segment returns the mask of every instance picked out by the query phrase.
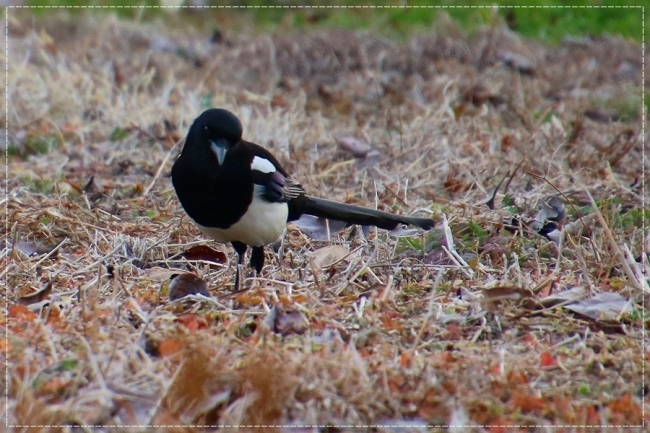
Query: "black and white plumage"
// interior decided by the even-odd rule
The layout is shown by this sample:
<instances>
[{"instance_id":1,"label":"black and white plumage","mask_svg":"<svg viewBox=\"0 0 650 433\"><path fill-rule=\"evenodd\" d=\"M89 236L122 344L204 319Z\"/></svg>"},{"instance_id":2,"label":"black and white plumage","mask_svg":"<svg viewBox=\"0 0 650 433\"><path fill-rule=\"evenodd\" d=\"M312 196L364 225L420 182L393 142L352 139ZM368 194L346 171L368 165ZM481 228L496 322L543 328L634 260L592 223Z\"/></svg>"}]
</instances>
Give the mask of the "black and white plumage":
<instances>
[{"instance_id":1,"label":"black and white plumage","mask_svg":"<svg viewBox=\"0 0 650 433\"><path fill-rule=\"evenodd\" d=\"M218 242L231 242L238 255L238 264L242 265L247 246L252 246L251 265L259 273L264 265L264 246L276 241L282 234L287 221L295 220L306 214L345 222L349 224L372 225L391 231L400 224L410 224L426 229L432 228L434 223L432 219L409 217L313 197L306 194L301 185L294 181L270 152L259 145L242 140L242 125L235 115L225 109L209 109L201 114L190 127L183 151L172 167L172 182L182 207L202 232ZM239 269L236 275L235 287L239 288Z\"/></svg>"}]
</instances>

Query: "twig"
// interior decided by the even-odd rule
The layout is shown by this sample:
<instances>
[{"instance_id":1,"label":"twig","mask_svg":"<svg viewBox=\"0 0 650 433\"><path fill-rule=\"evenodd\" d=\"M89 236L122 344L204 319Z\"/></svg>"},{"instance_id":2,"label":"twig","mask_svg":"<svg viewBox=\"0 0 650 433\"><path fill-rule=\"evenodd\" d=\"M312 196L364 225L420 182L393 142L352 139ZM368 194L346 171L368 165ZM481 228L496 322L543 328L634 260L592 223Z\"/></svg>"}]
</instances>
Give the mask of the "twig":
<instances>
[{"instance_id":1,"label":"twig","mask_svg":"<svg viewBox=\"0 0 650 433\"><path fill-rule=\"evenodd\" d=\"M32 270L39 266L39 265L62 247L68 240L67 236L52 250L48 253L31 267L30 270Z\"/></svg>"},{"instance_id":2,"label":"twig","mask_svg":"<svg viewBox=\"0 0 650 433\"><path fill-rule=\"evenodd\" d=\"M372 261L376 255L377 248L373 248L371 255L359 271L355 273L353 277L346 280L339 289L336 290L336 295L340 295L340 294L350 283L363 274L363 273Z\"/></svg>"},{"instance_id":3,"label":"twig","mask_svg":"<svg viewBox=\"0 0 650 433\"><path fill-rule=\"evenodd\" d=\"M108 389L104 376L103 376L100 368L94 353L91 347L86 338L77 331L73 331L80 341L83 347L86 349L88 358L95 377L98 381L100 386L103 391L107 391Z\"/></svg>"},{"instance_id":4,"label":"twig","mask_svg":"<svg viewBox=\"0 0 650 433\"><path fill-rule=\"evenodd\" d=\"M590 291L592 290L592 285L588 271L586 262L583 253L583 247L575 243L570 236L568 238L572 244L575 250L576 255L581 269L581 271Z\"/></svg>"},{"instance_id":5,"label":"twig","mask_svg":"<svg viewBox=\"0 0 650 433\"><path fill-rule=\"evenodd\" d=\"M350 160L348 160L339 162L332 165L331 167L324 171L320 173L316 176L316 179L323 179L329 176L334 172L340 168L342 168L350 165L355 163L354 159Z\"/></svg>"},{"instance_id":6,"label":"twig","mask_svg":"<svg viewBox=\"0 0 650 433\"><path fill-rule=\"evenodd\" d=\"M321 281L322 273L321 269L316 265L315 260L313 255L308 257L308 262L313 274L316 285L320 292L321 296L324 295L325 287Z\"/></svg>"},{"instance_id":7,"label":"twig","mask_svg":"<svg viewBox=\"0 0 650 433\"><path fill-rule=\"evenodd\" d=\"M604 218L591 194L587 190L587 195L599 221L612 248L620 263L625 273L634 287L646 293L650 293L650 287L647 287L647 282L642 283L638 281L635 275L629 265L623 253L616 242L616 241Z\"/></svg>"},{"instance_id":8,"label":"twig","mask_svg":"<svg viewBox=\"0 0 650 433\"><path fill-rule=\"evenodd\" d=\"M509 188L509 187L515 176L515 175L521 166L525 161L526 160L522 160L515 168L513 172L505 186L503 194L506 195Z\"/></svg>"},{"instance_id":9,"label":"twig","mask_svg":"<svg viewBox=\"0 0 650 433\"><path fill-rule=\"evenodd\" d=\"M432 287L430 291L428 310L423 322L417 334L409 354L409 359L412 359L426 329L433 315L434 301L435 294L437 293L437 288L440 281L444 273L444 269L440 269L435 279Z\"/></svg>"},{"instance_id":10,"label":"twig","mask_svg":"<svg viewBox=\"0 0 650 433\"><path fill-rule=\"evenodd\" d=\"M170 157L172 153L180 143L184 141L184 137L175 143L169 150L166 154L163 160L159 166L157 171L148 187L145 190L142 195L143 197L148 195L151 190L159 177L162 171Z\"/></svg>"},{"instance_id":11,"label":"twig","mask_svg":"<svg viewBox=\"0 0 650 433\"><path fill-rule=\"evenodd\" d=\"M495 188L492 195L490 199L488 199L485 203L491 211L495 209L495 201L498 191L506 178L509 176L510 172L508 171L505 176L501 179Z\"/></svg>"}]
</instances>

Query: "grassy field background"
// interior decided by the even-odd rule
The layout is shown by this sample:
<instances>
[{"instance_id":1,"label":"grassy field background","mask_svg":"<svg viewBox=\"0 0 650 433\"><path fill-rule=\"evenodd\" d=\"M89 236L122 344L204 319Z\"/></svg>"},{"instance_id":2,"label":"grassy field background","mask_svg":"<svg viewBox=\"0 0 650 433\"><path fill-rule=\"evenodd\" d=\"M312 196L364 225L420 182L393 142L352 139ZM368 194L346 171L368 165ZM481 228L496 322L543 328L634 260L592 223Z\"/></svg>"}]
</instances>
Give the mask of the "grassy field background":
<instances>
[{"instance_id":1,"label":"grassy field background","mask_svg":"<svg viewBox=\"0 0 650 433\"><path fill-rule=\"evenodd\" d=\"M194 431L208 430L345 431L359 425L373 431L538 431L552 425L568 431L595 428L619 431L646 423L648 403L645 336L650 212L643 204L649 181L643 177L642 68L639 9L421 11L417 10L290 10L77 11L8 9L9 44L7 86L0 99L9 109L5 122L8 180L2 211L7 227L2 239L2 289L6 299L0 348L8 361L6 419L10 431L65 431L75 424L94 430ZM304 187L315 195L406 214L431 215L438 223L431 232L394 232L289 224L282 257L269 250L262 275L248 278L243 293L232 293L234 255L230 248L204 239L181 211L168 176L192 119L211 105L227 108L242 118L245 138L269 148ZM212 297L169 300L170 275L190 272L205 281Z\"/></svg>"},{"instance_id":2,"label":"grassy field background","mask_svg":"<svg viewBox=\"0 0 650 433\"><path fill-rule=\"evenodd\" d=\"M496 24L506 24L513 30L525 37L556 44L567 36L580 37L607 33L641 41L642 2L631 0L612 2L591 0L566 2L561 5L549 0L531 0L524 4L513 0L498 2L498 8L492 3L479 0L470 0L460 3L453 1L410 1L402 2L361 0L352 4L340 1L317 1L306 3L293 0L270 2L250 0L237 2L236 6L247 8L261 8L247 14L254 21L244 20L247 31L262 32L291 30L298 31L333 28L366 29L396 38L404 38L416 32L428 32L440 12L448 14L467 32L473 32L483 27ZM160 9L150 9L145 12L141 10L123 10L111 11L129 19L152 19L165 13ZM228 16L241 25L241 9L230 12L222 10L218 13L222 17ZM102 2L74 0L66 4L78 7L103 5ZM51 6L59 4L54 1L31 1L26 4L33 6ZM193 3L197 6L218 6L222 3L206 1ZM117 1L110 4L117 6L133 6L133 2ZM159 5L157 1L139 2L140 5L155 6ZM347 9L325 9L320 7L354 7ZM292 10L286 9L264 9L269 7L297 8ZM606 8L601 6L614 6L617 8Z\"/></svg>"}]
</instances>

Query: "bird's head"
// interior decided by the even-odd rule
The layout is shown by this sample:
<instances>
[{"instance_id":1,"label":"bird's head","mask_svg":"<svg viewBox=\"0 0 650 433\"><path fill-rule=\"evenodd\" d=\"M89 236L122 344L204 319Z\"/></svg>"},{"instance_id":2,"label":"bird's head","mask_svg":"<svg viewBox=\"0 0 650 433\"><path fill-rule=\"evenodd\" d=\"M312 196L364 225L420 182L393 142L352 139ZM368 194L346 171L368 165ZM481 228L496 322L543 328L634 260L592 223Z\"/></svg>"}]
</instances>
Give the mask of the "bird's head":
<instances>
[{"instance_id":1,"label":"bird's head","mask_svg":"<svg viewBox=\"0 0 650 433\"><path fill-rule=\"evenodd\" d=\"M188 140L197 143L201 146L207 146L215 155L219 164L223 164L228 151L240 142L242 135L242 125L238 118L232 113L224 109L220 109L212 108L205 111L196 119L190 129L188 136Z\"/></svg>"}]
</instances>

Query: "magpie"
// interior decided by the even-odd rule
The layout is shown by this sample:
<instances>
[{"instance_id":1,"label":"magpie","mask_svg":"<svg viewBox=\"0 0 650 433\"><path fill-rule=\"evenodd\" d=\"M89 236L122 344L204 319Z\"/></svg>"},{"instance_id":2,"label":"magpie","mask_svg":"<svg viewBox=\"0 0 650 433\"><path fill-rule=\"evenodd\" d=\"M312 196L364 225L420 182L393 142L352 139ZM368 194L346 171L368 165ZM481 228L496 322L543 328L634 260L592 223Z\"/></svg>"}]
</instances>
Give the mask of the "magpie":
<instances>
[{"instance_id":1,"label":"magpie","mask_svg":"<svg viewBox=\"0 0 650 433\"><path fill-rule=\"evenodd\" d=\"M388 230L393 230L400 224L409 224L427 230L435 226L432 219L403 216L314 197L307 194L299 183L292 179L272 154L261 146L242 139L243 126L234 114L224 109L211 108L203 112L192 124L186 138L184 148L172 167L171 178L177 196L184 210L202 233L219 242L230 242L238 255L238 264L235 280L235 289L239 289L239 270L248 246L252 247L250 266L260 273L264 264L264 247L276 241L282 234L287 222L297 220L304 214L344 222L348 224L371 225Z\"/></svg>"}]
</instances>

